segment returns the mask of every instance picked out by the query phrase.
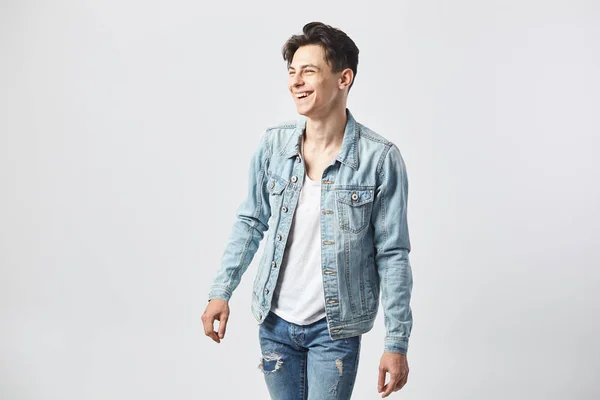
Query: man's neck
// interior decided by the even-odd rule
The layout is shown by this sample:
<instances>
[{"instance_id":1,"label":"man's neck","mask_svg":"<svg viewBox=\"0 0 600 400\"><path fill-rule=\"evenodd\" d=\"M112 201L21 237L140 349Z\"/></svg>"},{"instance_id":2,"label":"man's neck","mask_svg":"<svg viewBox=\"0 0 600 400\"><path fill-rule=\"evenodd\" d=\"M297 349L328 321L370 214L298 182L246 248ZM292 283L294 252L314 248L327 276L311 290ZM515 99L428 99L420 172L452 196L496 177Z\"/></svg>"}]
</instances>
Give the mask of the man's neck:
<instances>
[{"instance_id":1,"label":"man's neck","mask_svg":"<svg viewBox=\"0 0 600 400\"><path fill-rule=\"evenodd\" d=\"M338 107L335 111L331 112L326 117L317 119L307 118L304 139L304 146L309 148L313 151L325 153L332 150L336 150L340 148L342 143L346 124L347 122L346 107Z\"/></svg>"}]
</instances>

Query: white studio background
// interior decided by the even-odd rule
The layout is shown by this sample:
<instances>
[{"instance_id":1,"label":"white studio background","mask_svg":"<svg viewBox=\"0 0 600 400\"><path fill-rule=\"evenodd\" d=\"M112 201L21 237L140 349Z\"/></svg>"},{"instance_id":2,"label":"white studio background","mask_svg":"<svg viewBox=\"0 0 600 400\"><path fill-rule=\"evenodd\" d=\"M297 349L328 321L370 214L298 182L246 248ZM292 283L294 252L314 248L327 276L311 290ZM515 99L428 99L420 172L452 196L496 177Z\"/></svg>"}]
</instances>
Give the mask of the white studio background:
<instances>
[{"instance_id":1,"label":"white studio background","mask_svg":"<svg viewBox=\"0 0 600 400\"><path fill-rule=\"evenodd\" d=\"M259 365L258 327L250 311L251 287L264 242L230 302L232 312L225 341L218 345L203 335L200 318L239 204L246 193L249 160L265 127L297 117L287 86L287 73L279 49L309 21L321 21L346 31L360 49L359 71L347 105L359 121L397 143L406 161L410 180L409 217L412 245L414 323L408 356L411 371L407 386L389 398L428 400L565 399L600 399L600 319L600 166L596 158L600 147L600 4L595 1L509 1L267 2L121 1L1 1L0 6L0 396L3 400L190 399L268 399L268 394ZM381 308L374 329L365 335L353 399L376 399L377 368L383 349L383 316Z\"/></svg>"}]
</instances>

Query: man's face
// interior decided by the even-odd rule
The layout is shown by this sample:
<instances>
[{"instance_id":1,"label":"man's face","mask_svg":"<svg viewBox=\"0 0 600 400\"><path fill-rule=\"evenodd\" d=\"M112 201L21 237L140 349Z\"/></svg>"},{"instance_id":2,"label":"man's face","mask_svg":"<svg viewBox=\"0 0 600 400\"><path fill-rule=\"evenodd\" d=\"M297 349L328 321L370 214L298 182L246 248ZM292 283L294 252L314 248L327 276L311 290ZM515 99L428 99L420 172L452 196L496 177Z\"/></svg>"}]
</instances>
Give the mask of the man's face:
<instances>
[{"instance_id":1,"label":"man's face","mask_svg":"<svg viewBox=\"0 0 600 400\"><path fill-rule=\"evenodd\" d=\"M345 89L340 88L341 80L341 72L337 73L332 73L331 68L326 62L323 48L320 45L312 44L299 47L294 55L288 71L289 77L288 87L294 99L299 114L314 118L327 116L334 106L338 104L345 97Z\"/></svg>"}]
</instances>

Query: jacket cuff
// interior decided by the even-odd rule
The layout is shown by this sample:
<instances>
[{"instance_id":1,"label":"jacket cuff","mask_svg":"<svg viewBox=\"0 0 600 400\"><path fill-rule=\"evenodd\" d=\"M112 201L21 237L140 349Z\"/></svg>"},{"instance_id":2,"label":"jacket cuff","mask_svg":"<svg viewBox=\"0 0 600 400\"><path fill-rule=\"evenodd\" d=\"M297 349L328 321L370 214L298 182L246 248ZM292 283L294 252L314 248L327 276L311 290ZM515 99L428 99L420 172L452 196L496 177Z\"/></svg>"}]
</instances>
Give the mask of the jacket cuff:
<instances>
[{"instance_id":1,"label":"jacket cuff","mask_svg":"<svg viewBox=\"0 0 600 400\"><path fill-rule=\"evenodd\" d=\"M407 354L408 346L408 338L400 337L386 337L384 341L384 352Z\"/></svg>"},{"instance_id":2,"label":"jacket cuff","mask_svg":"<svg viewBox=\"0 0 600 400\"><path fill-rule=\"evenodd\" d=\"M214 298L218 298L223 300L228 301L230 300L232 293L226 287L220 286L216 286L216 285L211 287L210 292L209 290L208 301L209 301Z\"/></svg>"}]
</instances>

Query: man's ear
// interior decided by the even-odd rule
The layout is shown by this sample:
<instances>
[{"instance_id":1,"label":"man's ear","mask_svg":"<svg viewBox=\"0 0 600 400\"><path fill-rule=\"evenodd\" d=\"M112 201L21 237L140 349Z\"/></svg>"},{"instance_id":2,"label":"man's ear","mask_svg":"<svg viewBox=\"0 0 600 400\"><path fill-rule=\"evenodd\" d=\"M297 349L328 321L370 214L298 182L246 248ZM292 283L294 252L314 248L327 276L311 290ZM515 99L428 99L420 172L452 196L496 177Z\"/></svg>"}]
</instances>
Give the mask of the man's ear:
<instances>
[{"instance_id":1,"label":"man's ear","mask_svg":"<svg viewBox=\"0 0 600 400\"><path fill-rule=\"evenodd\" d=\"M341 72L341 75L339 81L339 89L343 89L349 86L353 82L354 74L352 70L353 69L347 68Z\"/></svg>"}]
</instances>

